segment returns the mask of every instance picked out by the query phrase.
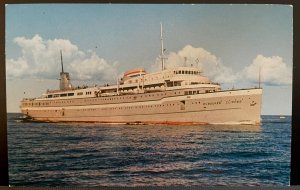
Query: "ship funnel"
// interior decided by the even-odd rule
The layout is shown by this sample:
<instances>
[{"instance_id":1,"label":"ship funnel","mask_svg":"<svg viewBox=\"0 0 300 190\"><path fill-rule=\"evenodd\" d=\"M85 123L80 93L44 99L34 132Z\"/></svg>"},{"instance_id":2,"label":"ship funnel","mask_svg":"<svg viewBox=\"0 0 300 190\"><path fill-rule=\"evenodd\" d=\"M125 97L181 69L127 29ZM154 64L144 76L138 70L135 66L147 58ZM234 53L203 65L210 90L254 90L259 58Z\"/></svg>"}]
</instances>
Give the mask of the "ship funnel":
<instances>
[{"instance_id":1,"label":"ship funnel","mask_svg":"<svg viewBox=\"0 0 300 190\"><path fill-rule=\"evenodd\" d=\"M62 54L62 50L60 50L61 61L62 73L64 73L63 63Z\"/></svg>"},{"instance_id":2,"label":"ship funnel","mask_svg":"<svg viewBox=\"0 0 300 190\"><path fill-rule=\"evenodd\" d=\"M64 72L63 64L62 51L60 50L61 59L61 63L62 71L60 73L60 90L68 90L72 89L72 85L70 81L70 77L68 72Z\"/></svg>"}]
</instances>

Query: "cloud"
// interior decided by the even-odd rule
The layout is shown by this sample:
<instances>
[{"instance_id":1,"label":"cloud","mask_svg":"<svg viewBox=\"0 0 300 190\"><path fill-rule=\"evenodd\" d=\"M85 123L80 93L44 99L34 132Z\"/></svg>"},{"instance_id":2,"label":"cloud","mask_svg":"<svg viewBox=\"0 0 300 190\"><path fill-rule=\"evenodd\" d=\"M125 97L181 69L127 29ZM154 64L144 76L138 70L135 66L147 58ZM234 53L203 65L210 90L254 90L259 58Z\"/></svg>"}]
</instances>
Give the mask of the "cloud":
<instances>
[{"instance_id":1,"label":"cloud","mask_svg":"<svg viewBox=\"0 0 300 190\"><path fill-rule=\"evenodd\" d=\"M235 71L231 68L222 63L221 59L214 55L210 52L204 49L199 47L197 48L190 45L186 45L186 46L177 52L171 52L165 56L167 59L165 65L166 68L171 68L181 66L189 66L198 67L203 73L203 75L207 76L210 80L224 84L233 84L238 82L243 84L248 83L253 83L257 84L259 76L259 66L261 69L261 82L267 85L288 85L292 84L292 68L287 66L284 62L282 58L278 56L266 57L259 55L253 60L252 64L239 71ZM160 69L161 59L157 58L155 65L153 65L151 70L155 70L152 68Z\"/></svg>"},{"instance_id":2,"label":"cloud","mask_svg":"<svg viewBox=\"0 0 300 190\"><path fill-rule=\"evenodd\" d=\"M53 79L58 78L61 69L60 62L60 55L59 51L62 50L63 54L64 68L65 71L70 73L71 79L78 80L91 80L106 81L113 80L108 76L112 75L116 75L116 71L117 63L109 63L92 51L86 52L81 51L77 46L67 39L50 39L46 40L36 34L33 38L17 37L13 40L21 49L22 53L20 57L13 59L6 59L7 78L30 78Z\"/></svg>"},{"instance_id":3,"label":"cloud","mask_svg":"<svg viewBox=\"0 0 300 190\"><path fill-rule=\"evenodd\" d=\"M28 65L26 60L22 57L20 57L16 60L12 59L8 59L7 62L6 67L7 73L5 73L9 76L13 76L12 75L15 77L19 77L18 78L25 75L26 74L22 71L28 70L29 65Z\"/></svg>"},{"instance_id":4,"label":"cloud","mask_svg":"<svg viewBox=\"0 0 300 190\"><path fill-rule=\"evenodd\" d=\"M40 35L36 35L31 38L17 37L13 40L21 49L21 56L19 57L6 60L6 74L8 79L15 78L23 79L27 78L48 79L55 79L59 77L59 73L61 69L60 62L60 55L59 51L62 50L63 54L64 66L65 71L69 72L71 76L71 80L75 80L107 82L115 82L118 75L117 70L118 62L110 63L102 58L94 52L90 50L85 52L80 50L79 47L74 44L69 40L65 39L43 39ZM258 83L259 67L261 70L261 81L266 85L290 85L292 82L292 68L287 66L284 62L282 58L278 56L266 57L262 55L258 55L249 66L238 72L234 72L231 68L223 64L220 58L203 48L187 45L177 52L171 52L166 55L166 62L165 67L169 68L181 66L190 66L197 67L211 80L215 82L233 84L237 82L247 82ZM152 72L160 69L161 60L158 57L155 63L150 70Z\"/></svg>"},{"instance_id":5,"label":"cloud","mask_svg":"<svg viewBox=\"0 0 300 190\"><path fill-rule=\"evenodd\" d=\"M260 68L261 78L261 82L267 85L288 85L292 84L292 68L287 66L287 64L283 62L283 60L280 56L265 57L262 55L257 55L257 57L253 60L252 64L248 66L243 70L242 75L243 76L251 82L255 82L256 83L258 82L259 74L259 70Z\"/></svg>"},{"instance_id":6,"label":"cloud","mask_svg":"<svg viewBox=\"0 0 300 190\"><path fill-rule=\"evenodd\" d=\"M226 66L222 63L221 59L217 57L210 52L200 47L196 48L190 45L186 45L183 49L179 50L177 53L171 52L166 56L167 58L165 66L167 68L171 68L181 66L189 66L198 67L202 71L204 75L208 76L211 80L215 82L226 83L231 83L235 82L237 78L232 69ZM161 60L158 58L154 66L153 67L157 68L161 68L160 63L161 65ZM150 70L154 70L153 68Z\"/></svg>"},{"instance_id":7,"label":"cloud","mask_svg":"<svg viewBox=\"0 0 300 190\"><path fill-rule=\"evenodd\" d=\"M99 57L96 53L92 52L90 56L90 57L80 61L73 61L70 65L70 72L74 73L79 79L84 80L91 80L97 77L101 76L101 78L105 81L110 81L117 77L117 72L116 68L117 64L116 62L112 64L108 64L107 61L102 58Z\"/></svg>"}]
</instances>

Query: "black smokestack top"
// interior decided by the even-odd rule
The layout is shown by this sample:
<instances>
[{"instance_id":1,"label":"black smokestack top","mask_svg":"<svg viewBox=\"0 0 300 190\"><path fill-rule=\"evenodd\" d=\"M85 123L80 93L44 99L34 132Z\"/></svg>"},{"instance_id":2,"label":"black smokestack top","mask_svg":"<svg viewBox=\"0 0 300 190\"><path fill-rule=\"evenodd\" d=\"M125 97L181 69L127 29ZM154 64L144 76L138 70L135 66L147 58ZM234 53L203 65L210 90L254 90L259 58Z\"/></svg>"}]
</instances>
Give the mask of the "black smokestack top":
<instances>
[{"instance_id":1,"label":"black smokestack top","mask_svg":"<svg viewBox=\"0 0 300 190\"><path fill-rule=\"evenodd\" d=\"M61 60L62 73L64 73L63 64L62 54L62 50L60 50Z\"/></svg>"}]
</instances>

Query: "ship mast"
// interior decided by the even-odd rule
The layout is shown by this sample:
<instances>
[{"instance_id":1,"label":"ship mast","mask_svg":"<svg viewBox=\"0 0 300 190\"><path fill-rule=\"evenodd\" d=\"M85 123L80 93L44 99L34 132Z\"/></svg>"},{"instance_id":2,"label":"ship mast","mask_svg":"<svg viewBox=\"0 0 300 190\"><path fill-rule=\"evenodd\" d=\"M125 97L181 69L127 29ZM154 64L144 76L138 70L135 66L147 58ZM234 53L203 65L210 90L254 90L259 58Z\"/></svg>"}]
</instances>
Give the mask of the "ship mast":
<instances>
[{"instance_id":1,"label":"ship mast","mask_svg":"<svg viewBox=\"0 0 300 190\"><path fill-rule=\"evenodd\" d=\"M160 23L161 27L161 57L162 71L164 70L164 54L163 41L162 30L163 32L162 27L162 23Z\"/></svg>"}]
</instances>

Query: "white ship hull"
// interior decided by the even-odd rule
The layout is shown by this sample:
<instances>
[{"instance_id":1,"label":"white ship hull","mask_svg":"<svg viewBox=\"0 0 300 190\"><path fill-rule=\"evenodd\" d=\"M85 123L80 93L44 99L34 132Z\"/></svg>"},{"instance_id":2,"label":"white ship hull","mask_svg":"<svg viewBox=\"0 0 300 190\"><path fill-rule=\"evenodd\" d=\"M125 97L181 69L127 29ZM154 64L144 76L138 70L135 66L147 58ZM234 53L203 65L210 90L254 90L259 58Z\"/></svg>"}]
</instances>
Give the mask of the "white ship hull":
<instances>
[{"instance_id":1,"label":"white ship hull","mask_svg":"<svg viewBox=\"0 0 300 190\"><path fill-rule=\"evenodd\" d=\"M172 92L162 93L150 93L131 95L134 101L118 103L118 99L123 96L115 96L116 101L106 102L99 103L84 105L65 104L64 106L60 106L22 107L21 109L22 113L32 118L33 120L49 122L88 122L111 123L129 123L152 124L247 124L256 125L260 124L261 100L262 89L245 89L243 90L234 90L188 95L180 94L182 95L172 96ZM161 98L151 99L152 96L161 94ZM97 102L97 99L90 98L88 101Z\"/></svg>"}]
</instances>

